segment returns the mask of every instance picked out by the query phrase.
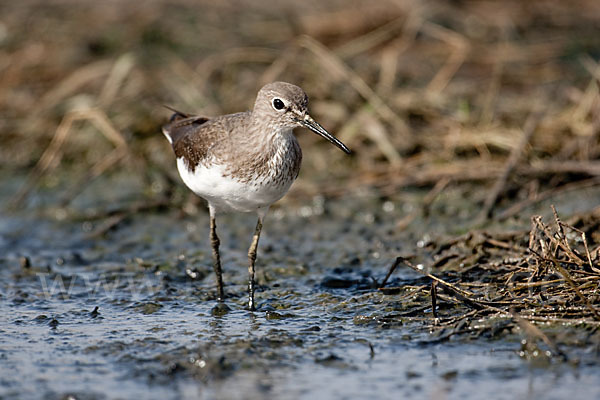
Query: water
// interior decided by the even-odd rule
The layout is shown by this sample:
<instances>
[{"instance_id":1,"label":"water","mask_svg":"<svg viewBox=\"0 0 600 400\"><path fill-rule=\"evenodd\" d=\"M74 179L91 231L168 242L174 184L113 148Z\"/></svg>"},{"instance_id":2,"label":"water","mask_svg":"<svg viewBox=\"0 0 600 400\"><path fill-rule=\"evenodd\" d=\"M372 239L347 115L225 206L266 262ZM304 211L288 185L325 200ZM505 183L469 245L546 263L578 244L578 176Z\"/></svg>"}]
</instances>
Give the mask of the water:
<instances>
[{"instance_id":1,"label":"water","mask_svg":"<svg viewBox=\"0 0 600 400\"><path fill-rule=\"evenodd\" d=\"M228 310L215 309L214 281L208 244L208 218L203 212L192 218L171 210L132 214L102 237L86 237L103 223L44 207L32 212L3 212L0 223L0 397L4 399L73 398L86 399L147 398L151 399L356 398L475 398L516 399L584 397L598 398L600 389L597 348L586 346L567 350L582 363L539 362L519 356L521 336L516 332L495 340L456 338L446 342L434 342L418 320L370 323L369 316L390 314L403 307L402 295L387 295L377 291L375 281L381 281L396 254L410 252L433 225L425 222L405 230L396 229L402 202L419 201L409 193L401 199L352 198L323 203L321 198L306 206L289 204L273 212L267 220L259 251L257 313L246 312L246 248L249 244L254 222L252 216L228 215L219 220ZM399 270L394 275L395 286L419 278L411 271ZM93 190L78 200L81 210L96 200ZM431 318L430 310L423 311L423 320Z\"/></svg>"}]
</instances>

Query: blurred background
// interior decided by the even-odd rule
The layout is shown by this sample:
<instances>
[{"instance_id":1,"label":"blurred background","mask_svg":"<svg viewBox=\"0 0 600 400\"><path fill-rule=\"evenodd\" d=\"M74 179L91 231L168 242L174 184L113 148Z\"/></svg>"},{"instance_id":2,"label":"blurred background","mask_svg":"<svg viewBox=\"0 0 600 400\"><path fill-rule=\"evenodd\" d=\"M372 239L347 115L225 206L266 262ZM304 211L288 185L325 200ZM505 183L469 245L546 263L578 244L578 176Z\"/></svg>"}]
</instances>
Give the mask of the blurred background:
<instances>
[{"instance_id":1,"label":"blurred background","mask_svg":"<svg viewBox=\"0 0 600 400\"><path fill-rule=\"evenodd\" d=\"M600 323L598 284L600 277L600 0L438 0L306 0L302 1L216 0L0 0L0 397L74 399L139 398L417 398L598 398ZM311 115L352 149L350 157L307 130L296 130L305 156L300 176L286 197L274 205L260 243L257 272L259 313L247 313L247 249L256 221L254 216L227 215L219 219L228 308L216 307L206 207L179 179L173 152L160 130L171 114L163 105L207 117L251 109L260 86L278 79L297 84L309 94ZM432 285L429 267L444 285ZM550 206L572 227L566 231Z\"/></svg>"},{"instance_id":2,"label":"blurred background","mask_svg":"<svg viewBox=\"0 0 600 400\"><path fill-rule=\"evenodd\" d=\"M44 189L61 188L60 203L69 204L98 176L131 176L133 197L180 190L174 158L159 128L171 113L161 106L165 104L185 111L209 116L249 109L260 86L278 79L298 84L309 94L311 115L355 151L349 158L309 132L297 133L305 154L302 176L285 201L303 201L318 193L333 197L362 191L387 197L407 187L433 188L432 196L455 184L482 183L494 193L482 190L469 191L469 196L484 206L483 214L493 214L495 204L504 201L504 210L517 215L514 204L578 187L598 186L600 171L600 104L598 94L600 46L600 2L593 0L480 1L340 0L295 2L156 0L139 2L59 0L51 1L0 1L0 163L5 179L4 194L18 209L35 203L30 195Z\"/></svg>"}]
</instances>

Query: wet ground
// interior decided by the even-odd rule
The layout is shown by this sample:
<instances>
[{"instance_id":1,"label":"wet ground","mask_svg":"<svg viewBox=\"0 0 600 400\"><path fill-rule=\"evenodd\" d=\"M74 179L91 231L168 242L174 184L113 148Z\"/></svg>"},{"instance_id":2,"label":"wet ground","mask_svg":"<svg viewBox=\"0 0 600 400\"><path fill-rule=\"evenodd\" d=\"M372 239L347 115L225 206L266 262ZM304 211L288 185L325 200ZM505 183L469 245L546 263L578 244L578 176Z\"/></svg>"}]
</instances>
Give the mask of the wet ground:
<instances>
[{"instance_id":1,"label":"wet ground","mask_svg":"<svg viewBox=\"0 0 600 400\"><path fill-rule=\"evenodd\" d=\"M495 338L433 340L417 319L377 320L371 316L398 313L406 308L403 294L384 294L376 289L396 255L419 254L419 243L428 236L460 233L468 226L472 206L464 203L465 189L449 189L433 207L432 216L399 230L397 222L419 204L424 193L408 191L396 197L381 199L366 194L349 196L336 200L313 199L310 204L289 202L273 209L266 222L258 253L258 312L246 312L246 251L255 222L252 216L228 215L217 220L222 246L228 309L216 307L206 214L188 215L176 209L153 209L128 215L106 233L94 236L107 219L94 219L84 212L129 204L142 192L135 182L116 177L111 183L100 180L78 197L70 209L53 208L54 189L35 196L27 211L1 212L0 228L0 399L68 398L89 399L136 398L176 399L183 398L247 399L252 398L476 398L515 399L600 397L600 357L593 347L583 346L566 349L579 363L573 364L523 355L518 331ZM557 200L566 214L587 207L598 193L591 191ZM413 271L400 269L394 273L391 287L423 280ZM8 178L1 200L5 202L21 181ZM421 319L429 322L433 315L425 300ZM528 217L512 224L527 223Z\"/></svg>"}]
</instances>

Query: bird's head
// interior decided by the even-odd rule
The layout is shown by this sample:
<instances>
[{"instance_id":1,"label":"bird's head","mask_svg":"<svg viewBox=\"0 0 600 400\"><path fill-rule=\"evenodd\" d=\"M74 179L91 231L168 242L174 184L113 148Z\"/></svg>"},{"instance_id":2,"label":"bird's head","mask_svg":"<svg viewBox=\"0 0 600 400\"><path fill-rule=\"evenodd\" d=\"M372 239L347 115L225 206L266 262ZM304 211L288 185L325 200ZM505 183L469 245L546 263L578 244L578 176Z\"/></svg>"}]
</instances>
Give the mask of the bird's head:
<instances>
[{"instance_id":1,"label":"bird's head","mask_svg":"<svg viewBox=\"0 0 600 400\"><path fill-rule=\"evenodd\" d=\"M262 87L257 96L253 111L254 117L263 119L262 123L265 123L276 130L292 129L296 127L305 127L324 138L344 151L349 154L350 150L340 141L329 133L308 114L308 97L304 91L298 86L284 82L273 82Z\"/></svg>"}]
</instances>

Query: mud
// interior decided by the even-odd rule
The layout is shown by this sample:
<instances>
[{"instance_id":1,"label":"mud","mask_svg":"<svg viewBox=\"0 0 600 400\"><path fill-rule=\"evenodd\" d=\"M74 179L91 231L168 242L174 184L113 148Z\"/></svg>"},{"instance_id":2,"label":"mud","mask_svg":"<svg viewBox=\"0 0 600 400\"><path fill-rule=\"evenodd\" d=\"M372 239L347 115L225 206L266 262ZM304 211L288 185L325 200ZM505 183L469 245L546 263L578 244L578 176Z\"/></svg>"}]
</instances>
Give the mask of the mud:
<instances>
[{"instance_id":1,"label":"mud","mask_svg":"<svg viewBox=\"0 0 600 400\"><path fill-rule=\"evenodd\" d=\"M106 219L85 219L86 213L106 207L108 197L115 208L142 197L123 176L95 183L68 209L51 208L56 189L45 189L27 211L3 211L0 221L0 397L5 399L66 398L88 399L139 398L173 399L186 398L404 398L565 398L569 396L596 398L600 393L598 347L589 343L571 344L566 350L578 363L566 363L543 354L524 354L520 332L503 332L493 337L457 338L438 343L423 327L432 317L429 299L412 299L410 305L403 293L376 290L397 254L426 258L422 242L467 229L472 206L463 200L462 188L451 189L433 206L431 215L399 230L397 221L417 206L424 193L410 191L390 199L365 194L337 200L315 199L307 205L291 201L274 208L266 221L258 258L258 312L246 311L246 251L255 221L252 216L226 215L219 220L227 298L223 308L216 305L208 239L208 219L204 210L193 216L169 207L131 214L101 236L89 237ZM398 269L388 285L394 287L423 282L427 279L408 269ZM561 206L574 210L590 206L578 196L576 201L558 199ZM420 301L422 312L407 319L397 316ZM578 329L555 325L554 329L576 338ZM372 316L397 315L392 320ZM513 227L528 222L511 220Z\"/></svg>"}]
</instances>

